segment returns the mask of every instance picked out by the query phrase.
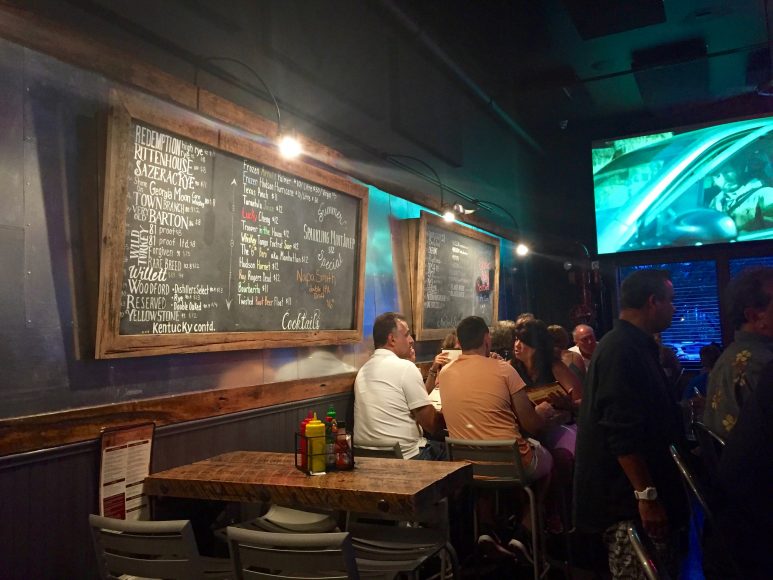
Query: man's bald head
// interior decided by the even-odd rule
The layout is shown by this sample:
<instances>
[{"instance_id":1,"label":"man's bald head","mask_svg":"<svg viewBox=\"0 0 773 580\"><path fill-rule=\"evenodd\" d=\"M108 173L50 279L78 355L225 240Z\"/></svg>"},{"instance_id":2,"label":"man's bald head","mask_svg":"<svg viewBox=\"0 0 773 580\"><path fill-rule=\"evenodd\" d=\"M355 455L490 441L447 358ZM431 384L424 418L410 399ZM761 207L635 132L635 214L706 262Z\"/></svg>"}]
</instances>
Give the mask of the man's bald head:
<instances>
[{"instance_id":1,"label":"man's bald head","mask_svg":"<svg viewBox=\"0 0 773 580\"><path fill-rule=\"evenodd\" d=\"M572 334L575 343L579 349L581 354L585 358L590 358L595 350L597 342L593 328L585 324L580 324L575 327Z\"/></svg>"}]
</instances>

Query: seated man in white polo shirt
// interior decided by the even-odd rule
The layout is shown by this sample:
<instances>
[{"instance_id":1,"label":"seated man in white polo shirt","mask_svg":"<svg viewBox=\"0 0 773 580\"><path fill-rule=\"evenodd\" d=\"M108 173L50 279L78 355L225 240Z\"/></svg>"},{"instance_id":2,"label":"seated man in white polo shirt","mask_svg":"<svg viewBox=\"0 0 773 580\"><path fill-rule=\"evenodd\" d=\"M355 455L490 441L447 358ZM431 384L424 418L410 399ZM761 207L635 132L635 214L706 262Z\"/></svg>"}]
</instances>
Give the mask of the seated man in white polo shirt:
<instances>
[{"instance_id":1,"label":"seated man in white polo shirt","mask_svg":"<svg viewBox=\"0 0 773 580\"><path fill-rule=\"evenodd\" d=\"M376 350L371 357L359 370L354 384L354 444L364 448L381 449L399 442L403 456L407 459L419 459L442 460L446 458L444 442L428 441L423 437L421 429L428 433L438 432L443 427L442 416L436 411L429 398L419 369L409 359L414 341L404 317L398 313L388 312L376 317L373 328L373 337Z\"/></svg>"}]
</instances>

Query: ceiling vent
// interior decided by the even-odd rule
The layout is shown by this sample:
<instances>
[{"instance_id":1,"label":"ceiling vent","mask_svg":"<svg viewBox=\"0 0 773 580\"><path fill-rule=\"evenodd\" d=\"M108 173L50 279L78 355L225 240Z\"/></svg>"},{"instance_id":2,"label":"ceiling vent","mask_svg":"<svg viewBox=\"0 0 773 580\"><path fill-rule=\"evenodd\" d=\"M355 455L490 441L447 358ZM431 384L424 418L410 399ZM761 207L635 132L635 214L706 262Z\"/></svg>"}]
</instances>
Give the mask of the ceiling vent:
<instances>
[{"instance_id":1,"label":"ceiling vent","mask_svg":"<svg viewBox=\"0 0 773 580\"><path fill-rule=\"evenodd\" d=\"M690 103L704 102L710 99L709 65L705 40L698 38L632 52L632 68L644 104L651 110L659 110Z\"/></svg>"},{"instance_id":2,"label":"ceiling vent","mask_svg":"<svg viewBox=\"0 0 773 580\"><path fill-rule=\"evenodd\" d=\"M580 36L585 40L606 36L665 22L666 18L663 0L562 0L568 11Z\"/></svg>"}]
</instances>

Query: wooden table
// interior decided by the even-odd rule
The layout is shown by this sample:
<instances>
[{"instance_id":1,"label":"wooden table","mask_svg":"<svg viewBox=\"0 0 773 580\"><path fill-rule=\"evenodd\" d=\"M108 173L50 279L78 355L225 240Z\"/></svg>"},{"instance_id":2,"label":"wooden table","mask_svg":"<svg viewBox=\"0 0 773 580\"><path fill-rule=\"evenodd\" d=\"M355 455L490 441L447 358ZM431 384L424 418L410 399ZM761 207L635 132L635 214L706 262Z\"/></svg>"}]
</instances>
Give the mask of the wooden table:
<instances>
[{"instance_id":1,"label":"wooden table","mask_svg":"<svg viewBox=\"0 0 773 580\"><path fill-rule=\"evenodd\" d=\"M407 460L355 457L356 466L354 470L333 472L323 475L308 476L294 467L294 454L247 451L238 451L224 454L205 460L149 475L145 481L144 491L149 496L244 502L270 502L287 506L325 508L335 510L379 514L391 518L422 521L436 512L438 503L457 489L472 481L472 465L462 462L412 461Z\"/></svg>"}]
</instances>

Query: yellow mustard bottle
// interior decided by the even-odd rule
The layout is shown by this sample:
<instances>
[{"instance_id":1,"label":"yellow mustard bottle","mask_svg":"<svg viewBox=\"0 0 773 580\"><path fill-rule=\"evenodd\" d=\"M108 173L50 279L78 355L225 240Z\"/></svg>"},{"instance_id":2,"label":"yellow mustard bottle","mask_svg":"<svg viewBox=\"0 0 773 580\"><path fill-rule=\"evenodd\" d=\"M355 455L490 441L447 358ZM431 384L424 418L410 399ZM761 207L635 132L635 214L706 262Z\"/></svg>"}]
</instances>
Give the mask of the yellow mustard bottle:
<instances>
[{"instance_id":1,"label":"yellow mustard bottle","mask_svg":"<svg viewBox=\"0 0 773 580\"><path fill-rule=\"evenodd\" d=\"M306 436L308 443L307 449L308 451L308 467L309 473L324 473L326 465L325 426L317 417L315 412L313 419L306 426Z\"/></svg>"}]
</instances>

